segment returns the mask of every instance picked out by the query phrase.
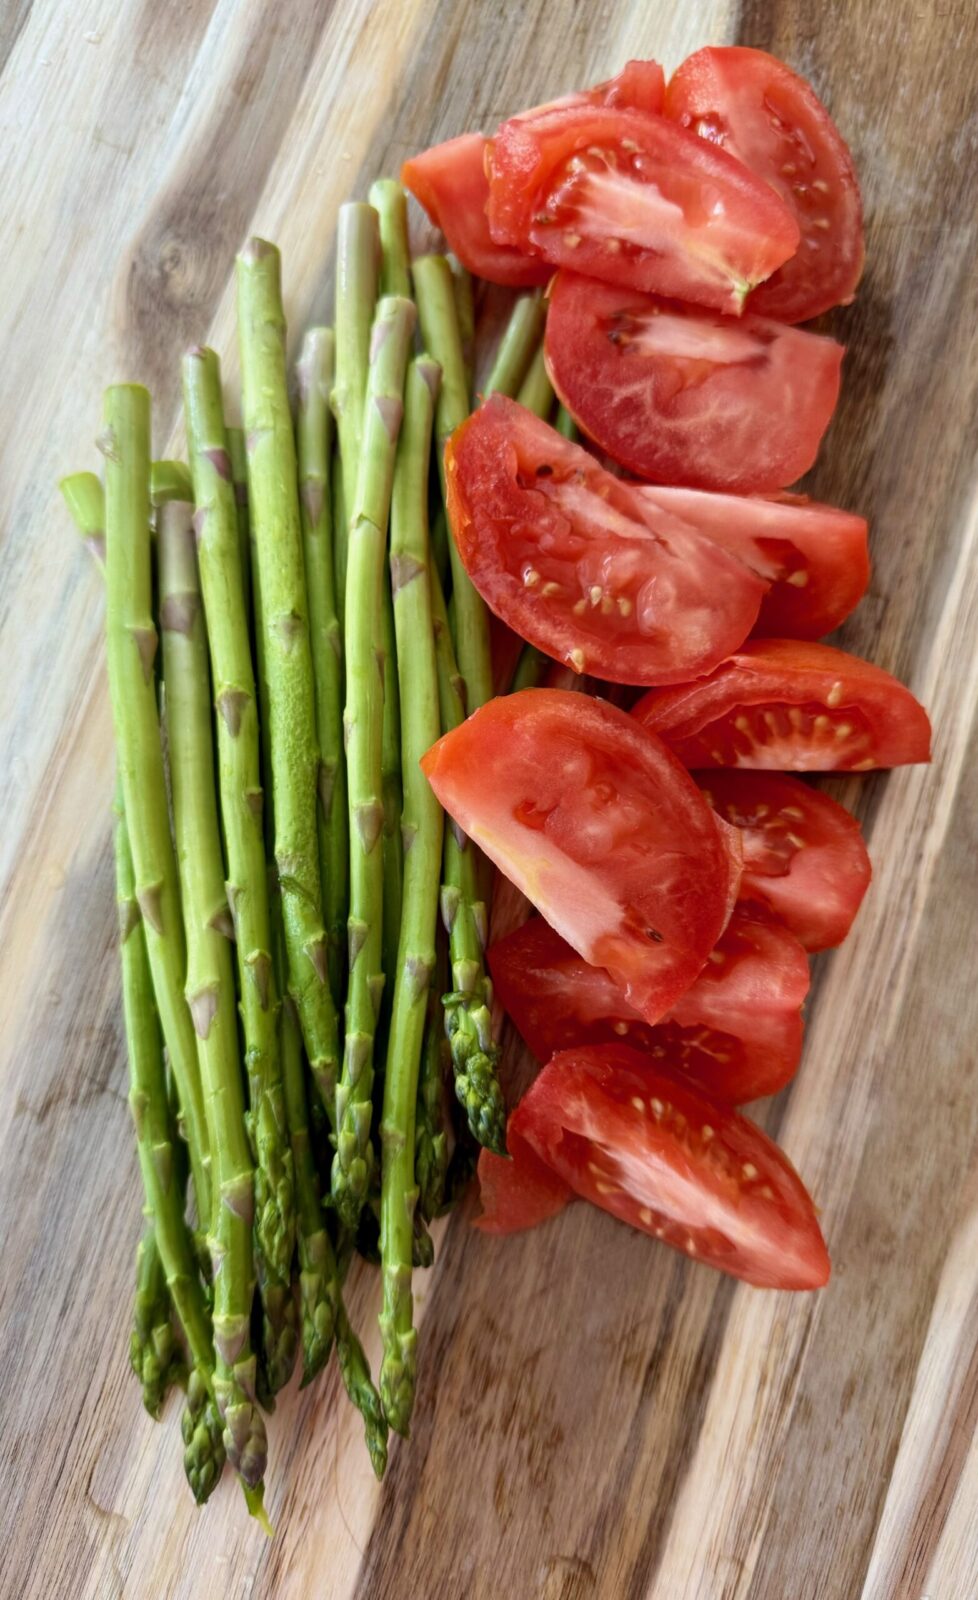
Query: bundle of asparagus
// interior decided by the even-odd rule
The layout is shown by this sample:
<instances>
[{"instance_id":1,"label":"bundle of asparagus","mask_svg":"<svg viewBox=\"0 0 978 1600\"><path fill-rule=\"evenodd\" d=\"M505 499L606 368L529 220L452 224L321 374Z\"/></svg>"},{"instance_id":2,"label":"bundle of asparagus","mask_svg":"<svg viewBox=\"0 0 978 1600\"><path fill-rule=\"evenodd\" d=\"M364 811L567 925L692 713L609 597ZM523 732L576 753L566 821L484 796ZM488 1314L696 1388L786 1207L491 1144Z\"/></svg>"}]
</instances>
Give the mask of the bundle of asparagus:
<instances>
[{"instance_id":1,"label":"bundle of asparagus","mask_svg":"<svg viewBox=\"0 0 978 1600\"><path fill-rule=\"evenodd\" d=\"M411 1272L434 1259L429 1227L471 1174L478 1143L503 1153L505 1120L485 963L488 869L472 844L445 820L418 764L427 748L492 694L487 616L447 533L441 445L472 404L473 281L445 256L409 260L405 192L386 179L339 213L335 329L310 328L302 343L290 405L278 250L252 238L237 259L242 428L227 425L218 355L202 347L185 354L182 374L188 462L151 460L150 396L133 384L108 389L99 441L105 474L75 473L60 485L73 519L105 573L109 682L118 754L116 869L125 1029L146 1228L138 1246L130 1359L154 1418L173 1384L184 1387L184 1467L197 1502L205 1502L230 1461L253 1514L265 1521L266 1414L300 1358L304 1385L324 1369L333 1346L378 1476L385 1470L389 1428L408 1436L416 1385ZM543 310L536 293L517 299L487 383L548 415L554 403L540 356ZM378 1224L383 1358L377 1387L343 1302L343 1281L355 1253L376 1261ZM539 667L530 651L518 669L524 683ZM461 1121L450 1112L449 1072Z\"/></svg>"}]
</instances>

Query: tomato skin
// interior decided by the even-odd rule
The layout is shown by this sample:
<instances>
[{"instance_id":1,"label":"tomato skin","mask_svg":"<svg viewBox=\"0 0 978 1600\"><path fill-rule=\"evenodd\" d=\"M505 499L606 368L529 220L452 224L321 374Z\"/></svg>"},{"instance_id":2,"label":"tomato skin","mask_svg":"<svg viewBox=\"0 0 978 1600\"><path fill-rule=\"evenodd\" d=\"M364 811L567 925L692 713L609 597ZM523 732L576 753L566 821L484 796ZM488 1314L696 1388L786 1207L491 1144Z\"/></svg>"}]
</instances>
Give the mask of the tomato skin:
<instances>
[{"instance_id":1,"label":"tomato skin","mask_svg":"<svg viewBox=\"0 0 978 1600\"><path fill-rule=\"evenodd\" d=\"M489 227L496 242L541 255L547 262L625 286L739 314L751 288L767 277L796 250L800 233L789 210L770 188L734 159L663 117L637 109L573 105L524 114L501 125L493 141L490 165Z\"/></svg>"},{"instance_id":2,"label":"tomato skin","mask_svg":"<svg viewBox=\"0 0 978 1600\"><path fill-rule=\"evenodd\" d=\"M790 494L766 497L713 494L691 489L643 486L639 493L661 509L685 521L721 544L772 585L763 598L754 631L757 636L815 640L837 628L865 595L870 575L867 522L860 516Z\"/></svg>"},{"instance_id":3,"label":"tomato skin","mask_svg":"<svg viewBox=\"0 0 978 1600\"><path fill-rule=\"evenodd\" d=\"M824 1286L830 1275L829 1259L809 1194L785 1154L758 1128L733 1110L623 1045L568 1050L555 1055L528 1091L525 1134L538 1156L579 1195L627 1223L704 1262L756 1286L803 1290Z\"/></svg>"},{"instance_id":4,"label":"tomato skin","mask_svg":"<svg viewBox=\"0 0 978 1600\"><path fill-rule=\"evenodd\" d=\"M857 819L829 795L783 773L715 769L695 776L718 816L739 829L744 843L744 861L740 892L744 901L760 903L785 924L806 950L813 952L840 945L847 935L871 880L872 866Z\"/></svg>"},{"instance_id":5,"label":"tomato skin","mask_svg":"<svg viewBox=\"0 0 978 1600\"><path fill-rule=\"evenodd\" d=\"M752 639L708 677L681 686L651 691L634 706L632 715L661 736L687 766L696 768L733 767L805 771L860 771L930 761L930 724L926 711L904 685L876 665L824 644L788 640Z\"/></svg>"},{"instance_id":6,"label":"tomato skin","mask_svg":"<svg viewBox=\"0 0 978 1600\"><path fill-rule=\"evenodd\" d=\"M521 1131L521 1114L519 1104L507 1121L507 1158L486 1149L480 1151L477 1170L482 1213L474 1222L475 1227L488 1234L503 1235L533 1227L559 1213L574 1197L573 1191L536 1153ZM527 1115L524 1096L522 1116Z\"/></svg>"},{"instance_id":7,"label":"tomato skin","mask_svg":"<svg viewBox=\"0 0 978 1600\"><path fill-rule=\"evenodd\" d=\"M838 400L843 347L830 339L749 314L736 319L560 270L551 288L545 338L546 367L558 395L583 431L614 459L640 477L659 483L746 494L774 492L797 480L811 467Z\"/></svg>"},{"instance_id":8,"label":"tomato skin","mask_svg":"<svg viewBox=\"0 0 978 1600\"><path fill-rule=\"evenodd\" d=\"M763 51L742 47L707 47L684 60L668 85L666 111L682 125L730 152L772 186L796 216L802 236L797 253L751 295L750 310L794 324L853 300L865 260L860 190L851 155L836 126L808 83L780 61Z\"/></svg>"},{"instance_id":9,"label":"tomato skin","mask_svg":"<svg viewBox=\"0 0 978 1600\"><path fill-rule=\"evenodd\" d=\"M658 1021L683 994L703 965L727 921L731 862L708 803L678 762L628 714L603 701L566 691L533 689L492 700L435 744L421 764L443 808L585 959L610 971L631 1004L648 1022Z\"/></svg>"},{"instance_id":10,"label":"tomato skin","mask_svg":"<svg viewBox=\"0 0 978 1600\"><path fill-rule=\"evenodd\" d=\"M487 954L496 994L537 1060L545 1062L556 1052L581 1045L626 1043L727 1103L738 1104L777 1092L792 1078L800 1060L803 1030L801 1008L809 987L808 961L794 936L758 908L738 907L699 976L662 1023L649 1027L629 1005L606 971L590 966L538 916L495 943Z\"/></svg>"},{"instance_id":11,"label":"tomato skin","mask_svg":"<svg viewBox=\"0 0 978 1600\"><path fill-rule=\"evenodd\" d=\"M449 247L467 269L486 280L512 287L528 287L545 284L552 272L548 265L523 252L496 243L491 236L486 215L489 192L485 164L488 142L482 134L470 133L429 148L402 164L401 182L422 205L432 222L443 232Z\"/></svg>"},{"instance_id":12,"label":"tomato skin","mask_svg":"<svg viewBox=\"0 0 978 1600\"><path fill-rule=\"evenodd\" d=\"M634 684L676 682L707 672L744 640L756 621L765 586L745 564L698 531L638 499L635 488L602 469L587 452L515 402L494 394L448 440L445 456L448 509L453 536L470 577L491 610L523 638L579 674L589 673L607 681Z\"/></svg>"}]
</instances>

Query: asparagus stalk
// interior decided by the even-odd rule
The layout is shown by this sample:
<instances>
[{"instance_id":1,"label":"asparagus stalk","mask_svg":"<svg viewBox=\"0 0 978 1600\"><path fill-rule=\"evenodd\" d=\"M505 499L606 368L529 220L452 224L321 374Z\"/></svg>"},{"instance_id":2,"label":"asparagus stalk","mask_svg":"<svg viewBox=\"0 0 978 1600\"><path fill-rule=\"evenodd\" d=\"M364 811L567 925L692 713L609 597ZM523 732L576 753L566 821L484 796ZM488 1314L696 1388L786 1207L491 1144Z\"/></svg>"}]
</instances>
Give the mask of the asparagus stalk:
<instances>
[{"instance_id":1,"label":"asparagus stalk","mask_svg":"<svg viewBox=\"0 0 978 1600\"><path fill-rule=\"evenodd\" d=\"M451 1067L450 1051L446 1035L441 996L448 987L448 961L444 946L440 940L436 947L436 968L429 990L416 1113L415 1170L419 1193L416 1215L430 1222L439 1215L443 1207L448 1163L448 1149L445 1086Z\"/></svg>"},{"instance_id":2,"label":"asparagus stalk","mask_svg":"<svg viewBox=\"0 0 978 1600\"><path fill-rule=\"evenodd\" d=\"M230 461L239 536L239 556L246 621L250 630L252 614L252 586L250 526L248 508L247 467L247 453L244 429L229 425L226 430L228 452Z\"/></svg>"},{"instance_id":3,"label":"asparagus stalk","mask_svg":"<svg viewBox=\"0 0 978 1600\"><path fill-rule=\"evenodd\" d=\"M232 910L249 1096L247 1127L255 1169L255 1260L262 1302L263 1340L268 1388L273 1395L288 1381L295 1359L298 1324L289 1282L295 1237L294 1175L285 1117L277 1032L278 992L272 965L267 876L262 830L262 803L255 682L252 670L237 502L224 422L219 362L215 352L196 346L183 359L183 380L186 423L197 508L194 521L216 710L219 792L228 866L227 899Z\"/></svg>"},{"instance_id":4,"label":"asparagus stalk","mask_svg":"<svg viewBox=\"0 0 978 1600\"><path fill-rule=\"evenodd\" d=\"M279 252L270 243L252 238L238 259L239 315L244 417L248 446L249 503L257 554L265 677L267 682L276 864L282 895L290 990L296 1005L310 1064L323 1105L333 1111L338 1055L336 1014L330 990L318 859L317 800L319 757L316 736L314 680L308 627L295 454L285 373L285 323L281 300Z\"/></svg>"},{"instance_id":5,"label":"asparagus stalk","mask_svg":"<svg viewBox=\"0 0 978 1600\"><path fill-rule=\"evenodd\" d=\"M336 1348L341 1377L349 1398L363 1418L366 1444L375 1475L379 1481L383 1479L387 1463L388 1424L379 1395L371 1379L369 1366L362 1345L351 1325L342 1298L338 1305L336 1323Z\"/></svg>"},{"instance_id":6,"label":"asparagus stalk","mask_svg":"<svg viewBox=\"0 0 978 1600\"><path fill-rule=\"evenodd\" d=\"M558 407L555 425L557 431L572 442L576 442L580 436L576 423L562 403Z\"/></svg>"},{"instance_id":7,"label":"asparagus stalk","mask_svg":"<svg viewBox=\"0 0 978 1600\"><path fill-rule=\"evenodd\" d=\"M445 492L444 442L469 413L468 390L451 271L445 257L429 255L414 262L414 280L422 337L425 347L443 371L436 412L437 450L443 497ZM467 711L474 711L492 696L492 686L487 611L461 560L453 539L449 539L455 618L455 642L458 665L465 684Z\"/></svg>"},{"instance_id":8,"label":"asparagus stalk","mask_svg":"<svg viewBox=\"0 0 978 1600\"><path fill-rule=\"evenodd\" d=\"M349 930L349 980L343 1072L336 1099L337 1145L332 1174L333 1197L343 1223L353 1229L367 1193L374 1158L370 1137L374 1034L383 991L382 950L383 857L380 845L383 822L381 770L383 676L377 656L375 629L382 602L387 526L407 355L414 322L412 302L387 296L379 302L371 338L368 381L357 488L350 522L349 567L346 601L347 698L344 721L347 748L351 883Z\"/></svg>"},{"instance_id":9,"label":"asparagus stalk","mask_svg":"<svg viewBox=\"0 0 978 1600\"><path fill-rule=\"evenodd\" d=\"M264 1423L254 1399L256 1364L250 1345L250 1316L254 1287L253 1251L254 1181L246 1133L237 1040L234 987L214 781L207 647L201 610L191 506L172 500L161 507L158 531L159 584L174 821L187 935L187 997L197 1036L214 1170L215 1200L209 1237L214 1269L215 1394L224 1423L224 1445L228 1458L248 1489L258 1489L263 1479L267 1450Z\"/></svg>"},{"instance_id":10,"label":"asparagus stalk","mask_svg":"<svg viewBox=\"0 0 978 1600\"><path fill-rule=\"evenodd\" d=\"M101 482L97 475L87 471L68 475L60 480L59 487L75 526L100 571L104 573L105 561L105 511L104 494Z\"/></svg>"},{"instance_id":11,"label":"asparagus stalk","mask_svg":"<svg viewBox=\"0 0 978 1600\"><path fill-rule=\"evenodd\" d=\"M448 257L452 275L457 319L459 328L468 393L471 405L475 342L475 321L474 288L471 274L453 255Z\"/></svg>"},{"instance_id":12,"label":"asparagus stalk","mask_svg":"<svg viewBox=\"0 0 978 1600\"><path fill-rule=\"evenodd\" d=\"M417 1186L415 1178L415 1120L419 1071L429 988L434 969L443 814L421 770L420 760L440 734L437 674L431 614L427 517L427 485L433 410L439 375L436 364L423 357L410 364L405 387L405 410L396 463L391 514L391 569L402 711L403 823L405 846L404 895L384 1090L382 1125L381 1249L384 1299L380 1321L384 1350L379 1386L386 1415L394 1430L407 1437L414 1397L417 1335L413 1325L411 1280Z\"/></svg>"},{"instance_id":13,"label":"asparagus stalk","mask_svg":"<svg viewBox=\"0 0 978 1600\"><path fill-rule=\"evenodd\" d=\"M378 215L372 206L352 201L341 206L338 214L335 305L336 351L336 380L331 401L339 436L342 477L343 502L348 514L335 523L334 553L336 572L336 592L341 608L345 603L348 548L348 517L355 499L372 324L374 315L380 264L380 245Z\"/></svg>"},{"instance_id":14,"label":"asparagus stalk","mask_svg":"<svg viewBox=\"0 0 978 1600\"><path fill-rule=\"evenodd\" d=\"M551 660L533 646L526 644L520 654L510 687L510 692L514 693L526 688L539 686L552 664Z\"/></svg>"},{"instance_id":15,"label":"asparagus stalk","mask_svg":"<svg viewBox=\"0 0 978 1600\"><path fill-rule=\"evenodd\" d=\"M349 881L346 781L342 728L343 683L342 640L335 593L331 475L333 418L328 403L334 375L334 337L331 329L313 328L305 336L297 369L298 383L297 446L300 501L320 763L318 781L318 841L330 980L334 1001L338 1006L342 998L345 970L345 934Z\"/></svg>"},{"instance_id":16,"label":"asparagus stalk","mask_svg":"<svg viewBox=\"0 0 978 1600\"><path fill-rule=\"evenodd\" d=\"M555 398L553 389L546 370L542 341L532 358L521 385L517 396L519 403L539 417L545 420L549 419Z\"/></svg>"},{"instance_id":17,"label":"asparagus stalk","mask_svg":"<svg viewBox=\"0 0 978 1600\"><path fill-rule=\"evenodd\" d=\"M193 497L191 476L186 464L177 460L160 460L151 462L150 473L150 496L153 507L157 507L170 500L190 501Z\"/></svg>"},{"instance_id":18,"label":"asparagus stalk","mask_svg":"<svg viewBox=\"0 0 978 1600\"><path fill-rule=\"evenodd\" d=\"M132 1329L130 1337L130 1365L141 1385L144 1408L157 1421L165 1398L172 1385L184 1381L185 1369L172 1324L172 1305L156 1240L155 1230L150 1216L149 1224L137 1247L137 1278Z\"/></svg>"},{"instance_id":19,"label":"asparagus stalk","mask_svg":"<svg viewBox=\"0 0 978 1600\"><path fill-rule=\"evenodd\" d=\"M520 297L515 301L509 322L500 342L485 388L486 395L498 392L512 397L517 394L542 338L546 316L541 290L535 290Z\"/></svg>"},{"instance_id":20,"label":"asparagus stalk","mask_svg":"<svg viewBox=\"0 0 978 1600\"><path fill-rule=\"evenodd\" d=\"M99 441L106 459L105 507L108 669L125 812L134 862L136 895L142 914L153 986L165 1044L177 1086L190 1157L198 1216L205 1228L210 1218L210 1157L193 1025L183 992L185 954L174 853L170 833L153 668L158 639L152 618L149 517L149 462L150 400L145 388L121 384L105 391L104 430Z\"/></svg>"},{"instance_id":21,"label":"asparagus stalk","mask_svg":"<svg viewBox=\"0 0 978 1600\"><path fill-rule=\"evenodd\" d=\"M194 1257L190 1233L184 1217L182 1185L179 1181L175 1131L170 1112L160 1032L147 953L145 926L136 895L134 869L125 817L117 799L115 842L116 889L119 920L124 1016L129 1058L130 1084L129 1098L148 1213L152 1216L154 1245L164 1272L167 1294L185 1334L192 1364L187 1392L193 1415L184 1423L185 1470L197 1503L204 1503L221 1475L226 1457L214 1399L213 1378L214 1358L209 1315Z\"/></svg>"},{"instance_id":22,"label":"asparagus stalk","mask_svg":"<svg viewBox=\"0 0 978 1600\"><path fill-rule=\"evenodd\" d=\"M383 296L398 296L410 299L411 289L406 193L396 180L381 178L373 183L368 194L369 203L377 212L381 250L379 293Z\"/></svg>"}]
</instances>

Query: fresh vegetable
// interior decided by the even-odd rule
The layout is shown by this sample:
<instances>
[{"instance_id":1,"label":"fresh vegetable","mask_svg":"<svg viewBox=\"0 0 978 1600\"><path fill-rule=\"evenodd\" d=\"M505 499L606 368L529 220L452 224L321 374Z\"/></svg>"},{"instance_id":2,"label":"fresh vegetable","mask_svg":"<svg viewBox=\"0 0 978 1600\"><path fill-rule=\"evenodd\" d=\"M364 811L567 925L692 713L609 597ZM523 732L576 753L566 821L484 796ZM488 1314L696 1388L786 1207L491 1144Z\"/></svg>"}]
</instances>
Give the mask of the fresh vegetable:
<instances>
[{"instance_id":1,"label":"fresh vegetable","mask_svg":"<svg viewBox=\"0 0 978 1600\"><path fill-rule=\"evenodd\" d=\"M853 299L863 268L864 248L860 191L850 153L829 114L807 82L767 52L743 47L706 47L687 58L668 82L666 114L714 145L729 152L772 186L794 215L802 236L796 253L751 296L751 310L789 322L803 321Z\"/></svg>"},{"instance_id":2,"label":"fresh vegetable","mask_svg":"<svg viewBox=\"0 0 978 1600\"><path fill-rule=\"evenodd\" d=\"M865 593L870 578L866 520L858 515L813 502L802 496L785 494L769 497L715 494L684 488L643 485L639 492L645 501L695 527L739 558L770 586L762 601L754 632L762 636L814 639L835 629L851 612Z\"/></svg>"},{"instance_id":3,"label":"fresh vegetable","mask_svg":"<svg viewBox=\"0 0 978 1600\"><path fill-rule=\"evenodd\" d=\"M513 1115L514 1130L575 1194L700 1261L757 1286L800 1290L821 1287L829 1278L829 1260L811 1201L790 1162L765 1134L746 1119L627 1046L599 1046L566 1051L555 1056L533 1084ZM515 1199L507 1196L507 1208L518 1216Z\"/></svg>"},{"instance_id":4,"label":"fresh vegetable","mask_svg":"<svg viewBox=\"0 0 978 1600\"><path fill-rule=\"evenodd\" d=\"M537 1153L520 1131L520 1126L527 1113L525 1098L511 1115L507 1129L507 1158L486 1150L480 1152L477 1170L481 1211L474 1224L483 1233L504 1235L534 1227L556 1215L575 1197L572 1189Z\"/></svg>"},{"instance_id":5,"label":"fresh vegetable","mask_svg":"<svg viewBox=\"0 0 978 1600\"><path fill-rule=\"evenodd\" d=\"M801 1006L809 989L808 962L797 939L762 910L738 906L697 978L662 1021L650 1027L627 1001L607 972L586 962L541 918L535 917L490 948L488 958L498 997L538 1061L545 1062L556 1052L579 1045L623 1042L642 1050L724 1101L736 1104L777 1092L793 1075L800 1059L802 1040Z\"/></svg>"},{"instance_id":6,"label":"fresh vegetable","mask_svg":"<svg viewBox=\"0 0 978 1600\"><path fill-rule=\"evenodd\" d=\"M561 270L550 290L546 337L547 370L559 396L583 431L615 460L639 476L660 483L745 493L777 491L801 477L812 465L838 399L843 348L836 341L751 314L733 319Z\"/></svg>"},{"instance_id":7,"label":"fresh vegetable","mask_svg":"<svg viewBox=\"0 0 978 1600\"><path fill-rule=\"evenodd\" d=\"M649 502L638 499L635 488L604 471L588 453L513 402L496 395L453 435L446 452L449 511L453 535L473 582L493 611L522 637L579 673L591 672L606 680L635 684L672 682L707 672L744 640L757 618L764 585L741 561L678 519L661 515L655 525Z\"/></svg>"},{"instance_id":8,"label":"fresh vegetable","mask_svg":"<svg viewBox=\"0 0 978 1600\"><path fill-rule=\"evenodd\" d=\"M489 281L513 287L526 287L546 283L552 269L543 261L523 251L495 243L490 232L486 211L489 198L489 183L485 168L489 143L481 133L467 133L432 147L404 163L401 170L401 181L421 203L433 223L444 233L449 248L472 272Z\"/></svg>"},{"instance_id":9,"label":"fresh vegetable","mask_svg":"<svg viewBox=\"0 0 978 1600\"><path fill-rule=\"evenodd\" d=\"M785 640L751 640L707 677L693 683L650 692L633 708L636 719L662 737L688 767L741 767L811 771L862 771L930 760L930 722L922 706L904 686L879 667L826 645Z\"/></svg>"},{"instance_id":10,"label":"fresh vegetable","mask_svg":"<svg viewBox=\"0 0 978 1600\"><path fill-rule=\"evenodd\" d=\"M661 294L739 314L750 291L793 254L800 238L796 221L774 191L731 157L661 116L636 109L573 105L521 115L503 124L494 137L491 154L489 224L495 242L542 255L547 262L648 293Z\"/></svg>"},{"instance_id":11,"label":"fresh vegetable","mask_svg":"<svg viewBox=\"0 0 978 1600\"><path fill-rule=\"evenodd\" d=\"M496 699L436 744L421 763L443 807L586 960L608 969L646 1021L657 1022L694 980L725 925L730 871L727 854L708 806L688 776L655 737L648 739L629 716L606 702L560 690L529 690Z\"/></svg>"},{"instance_id":12,"label":"fresh vegetable","mask_svg":"<svg viewBox=\"0 0 978 1600\"><path fill-rule=\"evenodd\" d=\"M719 817L740 830L743 843L743 871L740 887L741 899L766 906L791 931L807 950L816 951L843 943L871 880L871 865L859 824L836 800L799 780L779 773L715 770L697 780Z\"/></svg>"}]
</instances>

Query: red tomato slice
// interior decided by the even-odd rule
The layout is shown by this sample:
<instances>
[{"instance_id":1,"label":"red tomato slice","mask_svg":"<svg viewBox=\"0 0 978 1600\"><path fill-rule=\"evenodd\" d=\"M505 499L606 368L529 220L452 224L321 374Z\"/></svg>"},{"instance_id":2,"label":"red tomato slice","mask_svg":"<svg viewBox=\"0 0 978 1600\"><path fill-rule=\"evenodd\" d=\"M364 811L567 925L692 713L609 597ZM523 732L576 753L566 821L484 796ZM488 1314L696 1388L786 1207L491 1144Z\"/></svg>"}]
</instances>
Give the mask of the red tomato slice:
<instances>
[{"instance_id":1,"label":"red tomato slice","mask_svg":"<svg viewBox=\"0 0 978 1600\"><path fill-rule=\"evenodd\" d=\"M697 1259L757 1286L799 1290L820 1287L829 1280L830 1263L810 1197L787 1158L760 1129L722 1103L625 1046L582 1047L555 1055L527 1092L524 1133L538 1156L579 1195L624 1221Z\"/></svg>"},{"instance_id":2,"label":"red tomato slice","mask_svg":"<svg viewBox=\"0 0 978 1600\"><path fill-rule=\"evenodd\" d=\"M509 1157L501 1157L486 1149L479 1151L478 1176L482 1212L473 1225L489 1234L508 1234L535 1226L561 1211L575 1197L570 1187L539 1158L520 1132L521 1111L518 1105L508 1120L506 1139Z\"/></svg>"},{"instance_id":3,"label":"red tomato slice","mask_svg":"<svg viewBox=\"0 0 978 1600\"><path fill-rule=\"evenodd\" d=\"M667 114L707 140L731 153L772 186L795 216L802 236L798 251L751 297L751 309L788 322L805 321L836 305L852 301L863 268L864 248L860 191L851 156L832 119L807 82L767 52L741 47L704 48L688 58L673 75L667 90Z\"/></svg>"},{"instance_id":4,"label":"red tomato slice","mask_svg":"<svg viewBox=\"0 0 978 1600\"><path fill-rule=\"evenodd\" d=\"M581 428L607 453L637 475L657 482L745 493L779 490L811 468L838 398L843 347L833 340L752 315L734 319L561 270L551 288L545 338L546 367L558 395Z\"/></svg>"},{"instance_id":5,"label":"red tomato slice","mask_svg":"<svg viewBox=\"0 0 978 1600\"><path fill-rule=\"evenodd\" d=\"M553 269L533 255L495 242L490 234L486 212L489 195L489 184L485 168L487 141L481 133L469 133L437 145L406 161L401 170L401 182L418 200L434 224L442 231L451 250L468 270L489 281L513 287L527 287L546 283Z\"/></svg>"},{"instance_id":6,"label":"red tomato slice","mask_svg":"<svg viewBox=\"0 0 978 1600\"><path fill-rule=\"evenodd\" d=\"M736 313L742 310L747 294L793 254L800 238L794 217L770 187L729 156L666 119L638 109L572 106L521 115L502 125L493 141L490 168L489 226L494 240L604 280Z\"/></svg>"},{"instance_id":7,"label":"red tomato slice","mask_svg":"<svg viewBox=\"0 0 978 1600\"><path fill-rule=\"evenodd\" d=\"M858 821L831 797L785 774L713 770L697 779L718 816L742 832L744 861L740 892L745 901L762 903L785 924L807 950L816 951L836 946L845 939L871 880L871 864Z\"/></svg>"},{"instance_id":8,"label":"red tomato slice","mask_svg":"<svg viewBox=\"0 0 978 1600\"><path fill-rule=\"evenodd\" d=\"M762 602L754 632L763 636L815 639L835 629L852 611L866 592L870 573L866 520L858 515L813 502L806 497L786 494L770 497L711 494L691 489L648 486L639 491L646 499L722 544L771 585Z\"/></svg>"},{"instance_id":9,"label":"red tomato slice","mask_svg":"<svg viewBox=\"0 0 978 1600\"><path fill-rule=\"evenodd\" d=\"M486 170L488 142L481 133L470 133L432 147L403 164L400 181L415 195L434 224L443 232L451 250L470 271L490 281L514 287L526 287L546 283L552 271L549 265L521 251L496 244L489 230L486 209L490 194ZM584 104L639 107L657 113L663 110L665 87L663 68L654 61L630 61L618 76L579 94L572 94L543 109Z\"/></svg>"},{"instance_id":10,"label":"red tomato slice","mask_svg":"<svg viewBox=\"0 0 978 1600\"><path fill-rule=\"evenodd\" d=\"M664 512L654 518L633 487L609 474L585 451L513 401L495 394L452 435L445 449L448 508L453 535L470 577L491 610L525 639L579 673L587 672L609 681L639 684L674 682L707 672L743 641L755 623L765 586L747 567L713 541Z\"/></svg>"},{"instance_id":11,"label":"red tomato slice","mask_svg":"<svg viewBox=\"0 0 978 1600\"><path fill-rule=\"evenodd\" d=\"M660 735L688 767L736 767L817 771L862 771L930 760L930 730L928 715L908 689L879 667L824 644L771 639L750 641L704 680L648 693L635 705L632 715Z\"/></svg>"},{"instance_id":12,"label":"red tomato slice","mask_svg":"<svg viewBox=\"0 0 978 1600\"><path fill-rule=\"evenodd\" d=\"M738 907L699 976L663 1022L651 1027L640 1018L604 969L590 966L540 917L534 918L492 946L488 958L497 995L533 1054L544 1063L555 1052L583 1045L626 1042L728 1103L737 1104L779 1091L793 1076L800 1059L803 1029L801 1008L809 987L808 961L797 939L758 908Z\"/></svg>"},{"instance_id":13,"label":"red tomato slice","mask_svg":"<svg viewBox=\"0 0 978 1600\"><path fill-rule=\"evenodd\" d=\"M582 956L611 972L633 1007L648 1021L658 1021L683 994L704 964L727 920L731 861L708 804L680 764L628 714L603 701L564 691L536 689L494 699L435 744L421 763L444 809Z\"/></svg>"}]
</instances>

